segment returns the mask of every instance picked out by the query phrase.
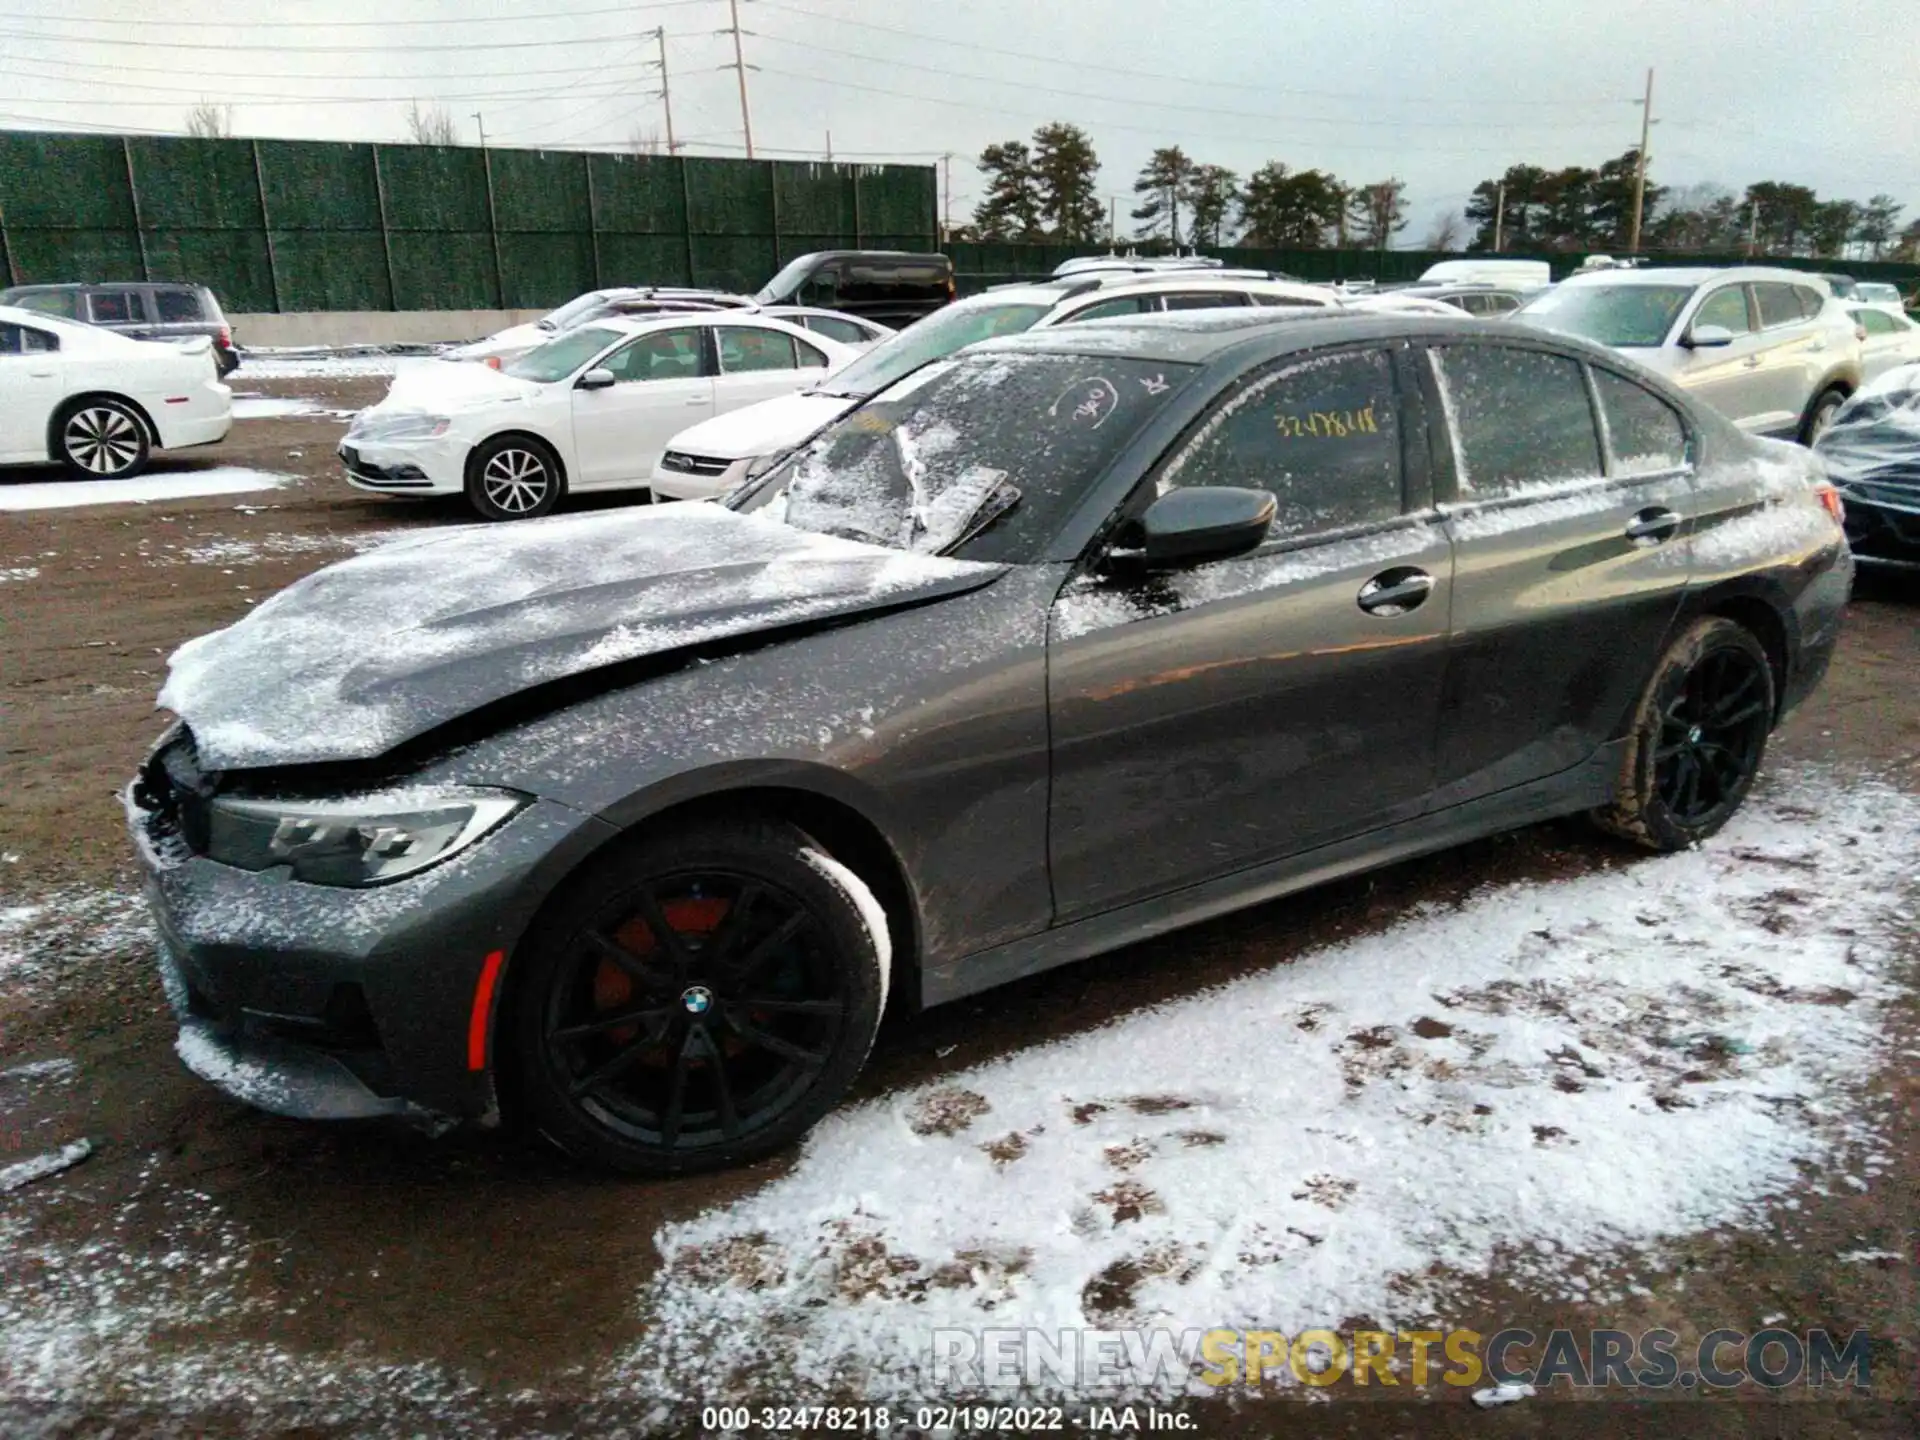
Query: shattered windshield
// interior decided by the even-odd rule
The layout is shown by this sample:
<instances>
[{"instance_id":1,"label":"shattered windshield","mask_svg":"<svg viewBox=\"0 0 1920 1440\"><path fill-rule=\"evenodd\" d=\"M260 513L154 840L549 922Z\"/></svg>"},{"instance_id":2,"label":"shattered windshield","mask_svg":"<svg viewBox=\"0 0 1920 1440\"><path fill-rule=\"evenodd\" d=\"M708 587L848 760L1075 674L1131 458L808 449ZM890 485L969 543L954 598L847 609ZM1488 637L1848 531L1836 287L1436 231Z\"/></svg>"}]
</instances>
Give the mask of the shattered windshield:
<instances>
[{"instance_id":1,"label":"shattered windshield","mask_svg":"<svg viewBox=\"0 0 1920 1440\"><path fill-rule=\"evenodd\" d=\"M970 559L1020 561L1034 559L1107 464L1193 372L1190 365L1097 356L988 353L929 364L829 428L791 462L785 480L785 520L797 528L863 540L921 553L959 553Z\"/></svg>"}]
</instances>

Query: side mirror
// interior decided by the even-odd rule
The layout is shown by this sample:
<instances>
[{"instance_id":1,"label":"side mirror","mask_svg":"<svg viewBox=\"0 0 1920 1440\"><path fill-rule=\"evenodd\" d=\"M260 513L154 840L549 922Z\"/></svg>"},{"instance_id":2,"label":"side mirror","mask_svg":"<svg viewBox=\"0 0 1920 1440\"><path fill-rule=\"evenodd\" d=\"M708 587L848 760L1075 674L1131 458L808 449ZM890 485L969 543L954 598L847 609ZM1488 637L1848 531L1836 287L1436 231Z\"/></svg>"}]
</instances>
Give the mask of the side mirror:
<instances>
[{"instance_id":1,"label":"side mirror","mask_svg":"<svg viewBox=\"0 0 1920 1440\"><path fill-rule=\"evenodd\" d=\"M1268 491L1235 487L1193 487L1173 490L1155 500L1139 520L1133 538L1137 546L1124 557L1149 568L1167 568L1246 553L1265 540L1277 510L1276 498Z\"/></svg>"},{"instance_id":2,"label":"side mirror","mask_svg":"<svg viewBox=\"0 0 1920 1440\"><path fill-rule=\"evenodd\" d=\"M577 388L584 390L594 390L612 387L616 382L616 378L612 371L605 368L596 367L585 372L577 382Z\"/></svg>"},{"instance_id":3,"label":"side mirror","mask_svg":"<svg viewBox=\"0 0 1920 1440\"><path fill-rule=\"evenodd\" d=\"M1715 348L1729 346L1734 340L1734 334L1724 327L1715 325L1699 325L1692 328L1684 338L1682 344L1689 348Z\"/></svg>"}]
</instances>

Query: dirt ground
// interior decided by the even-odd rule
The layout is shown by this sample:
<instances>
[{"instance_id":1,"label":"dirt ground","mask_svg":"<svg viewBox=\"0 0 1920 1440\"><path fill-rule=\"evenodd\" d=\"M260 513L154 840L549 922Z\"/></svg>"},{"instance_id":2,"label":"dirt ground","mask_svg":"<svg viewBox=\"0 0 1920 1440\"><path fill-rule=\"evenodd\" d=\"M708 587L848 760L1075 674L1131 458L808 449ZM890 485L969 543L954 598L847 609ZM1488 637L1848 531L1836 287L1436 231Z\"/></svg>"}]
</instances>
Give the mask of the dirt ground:
<instances>
[{"instance_id":1,"label":"dirt ground","mask_svg":"<svg viewBox=\"0 0 1920 1440\"><path fill-rule=\"evenodd\" d=\"M148 504L0 513L0 569L33 567L37 577L0 584L0 906L47 900L74 937L62 963L21 976L0 972L0 1068L60 1056L76 1062L70 1082L0 1099L0 1141L29 1153L83 1134L96 1148L82 1168L0 1200L0 1219L30 1217L34 1235L144 1255L181 1303L158 1343L182 1349L247 1339L289 1377L253 1400L130 1412L111 1384L27 1402L0 1389L0 1430L10 1434L269 1433L660 1433L694 1429L696 1415L611 1409L584 1391L599 1362L636 1339L635 1290L656 1265L656 1228L751 1190L788 1163L672 1183L622 1183L579 1172L527 1141L468 1133L431 1141L400 1129L300 1125L247 1111L186 1074L171 1053L173 1029L144 945L118 945L87 918L98 896L126 890L131 868L115 794L160 726L152 702L169 651L378 532L463 520L458 504L392 502L348 489L331 454L343 423L325 416L243 420L222 447L161 462L168 469L240 464L301 477L277 490ZM1595 1309L1492 1288L1462 1318L1485 1333L1509 1325L1759 1329L1763 1316L1876 1335L1872 1398L1538 1402L1482 1413L1449 1396L1415 1408L1363 1402L1191 1408L1196 1434L1914 1435L1920 1311L1913 1264L1920 1225L1920 1077L1910 1059L1880 1077L1896 1163L1865 1192L1804 1196L1771 1236L1702 1237L1688 1259L1688 1311ZM920 1017L889 1022L859 1090L867 1096L927 1080L1279 962L1304 949L1381 925L1420 901L1456 898L1499 878L1560 876L1628 859L1571 822L1546 825L1243 914ZM1776 755L1859 765L1920 792L1920 576L1863 579L1831 678L1776 739ZM183 1233L226 1225L254 1238L243 1281L167 1269ZM381 380L253 380L243 369L234 387L351 409L384 393ZM1840 1266L1825 1258L1846 1247L1884 1249L1905 1259ZM31 1259L14 1260L0 1288L44 1281ZM328 1378L350 1370L384 1377L369 1395ZM60 478L12 471L0 485Z\"/></svg>"}]
</instances>

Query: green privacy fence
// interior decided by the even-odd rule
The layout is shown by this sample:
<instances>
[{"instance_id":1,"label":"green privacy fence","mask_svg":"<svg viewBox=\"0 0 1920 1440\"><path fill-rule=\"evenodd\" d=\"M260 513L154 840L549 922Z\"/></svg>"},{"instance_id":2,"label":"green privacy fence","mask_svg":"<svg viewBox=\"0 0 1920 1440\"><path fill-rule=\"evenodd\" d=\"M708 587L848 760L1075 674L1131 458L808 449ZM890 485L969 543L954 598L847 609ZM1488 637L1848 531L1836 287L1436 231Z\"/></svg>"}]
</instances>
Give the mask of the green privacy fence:
<instances>
[{"instance_id":1,"label":"green privacy fence","mask_svg":"<svg viewBox=\"0 0 1920 1440\"><path fill-rule=\"evenodd\" d=\"M1283 250L1252 247L1210 247L1206 253L1221 258L1226 265L1287 273L1311 282L1362 279L1391 282L1416 280L1429 266L1442 260L1465 258L1460 252L1346 249ZM955 264L959 293L972 294L995 284L1044 277L1065 259L1108 253L1102 245L957 242L946 247ZM1920 279L1920 265L1892 262L1686 254L1646 253L1645 260L1650 265L1722 266L1755 264L1848 274L1857 280L1887 280L1909 292ZM1507 252L1497 258L1547 261L1558 279L1570 274L1584 259L1584 254Z\"/></svg>"},{"instance_id":2,"label":"green privacy fence","mask_svg":"<svg viewBox=\"0 0 1920 1440\"><path fill-rule=\"evenodd\" d=\"M41 281L182 280L209 284L229 313L549 307L596 286L622 284L694 285L752 291L796 255L825 248L936 248L936 184L932 168L275 140L226 140L0 132L0 273L12 284Z\"/></svg>"}]
</instances>

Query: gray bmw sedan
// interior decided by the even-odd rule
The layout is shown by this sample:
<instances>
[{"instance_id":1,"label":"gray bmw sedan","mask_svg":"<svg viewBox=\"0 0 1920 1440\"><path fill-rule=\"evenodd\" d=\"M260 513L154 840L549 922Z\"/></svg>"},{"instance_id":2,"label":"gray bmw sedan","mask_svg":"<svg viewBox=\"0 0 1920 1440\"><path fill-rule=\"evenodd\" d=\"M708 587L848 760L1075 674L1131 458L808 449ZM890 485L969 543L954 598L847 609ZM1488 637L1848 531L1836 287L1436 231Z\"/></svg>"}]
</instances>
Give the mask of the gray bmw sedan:
<instances>
[{"instance_id":1,"label":"gray bmw sedan","mask_svg":"<svg viewBox=\"0 0 1920 1440\"><path fill-rule=\"evenodd\" d=\"M126 792L187 1065L244 1100L285 1115L493 1121L512 1110L578 1157L658 1175L738 1163L792 1142L834 1105L863 1063L885 1006L929 1006L1329 879L1554 815L1581 812L1642 846L1671 851L1710 837L1743 802L1779 718L1815 686L1833 650L1852 571L1836 495L1807 451L1750 438L1630 360L1571 338L1466 318L1259 311L1096 322L991 342L915 371L719 505L675 504L408 539L320 571L174 656L161 704L179 715Z\"/></svg>"}]
</instances>

